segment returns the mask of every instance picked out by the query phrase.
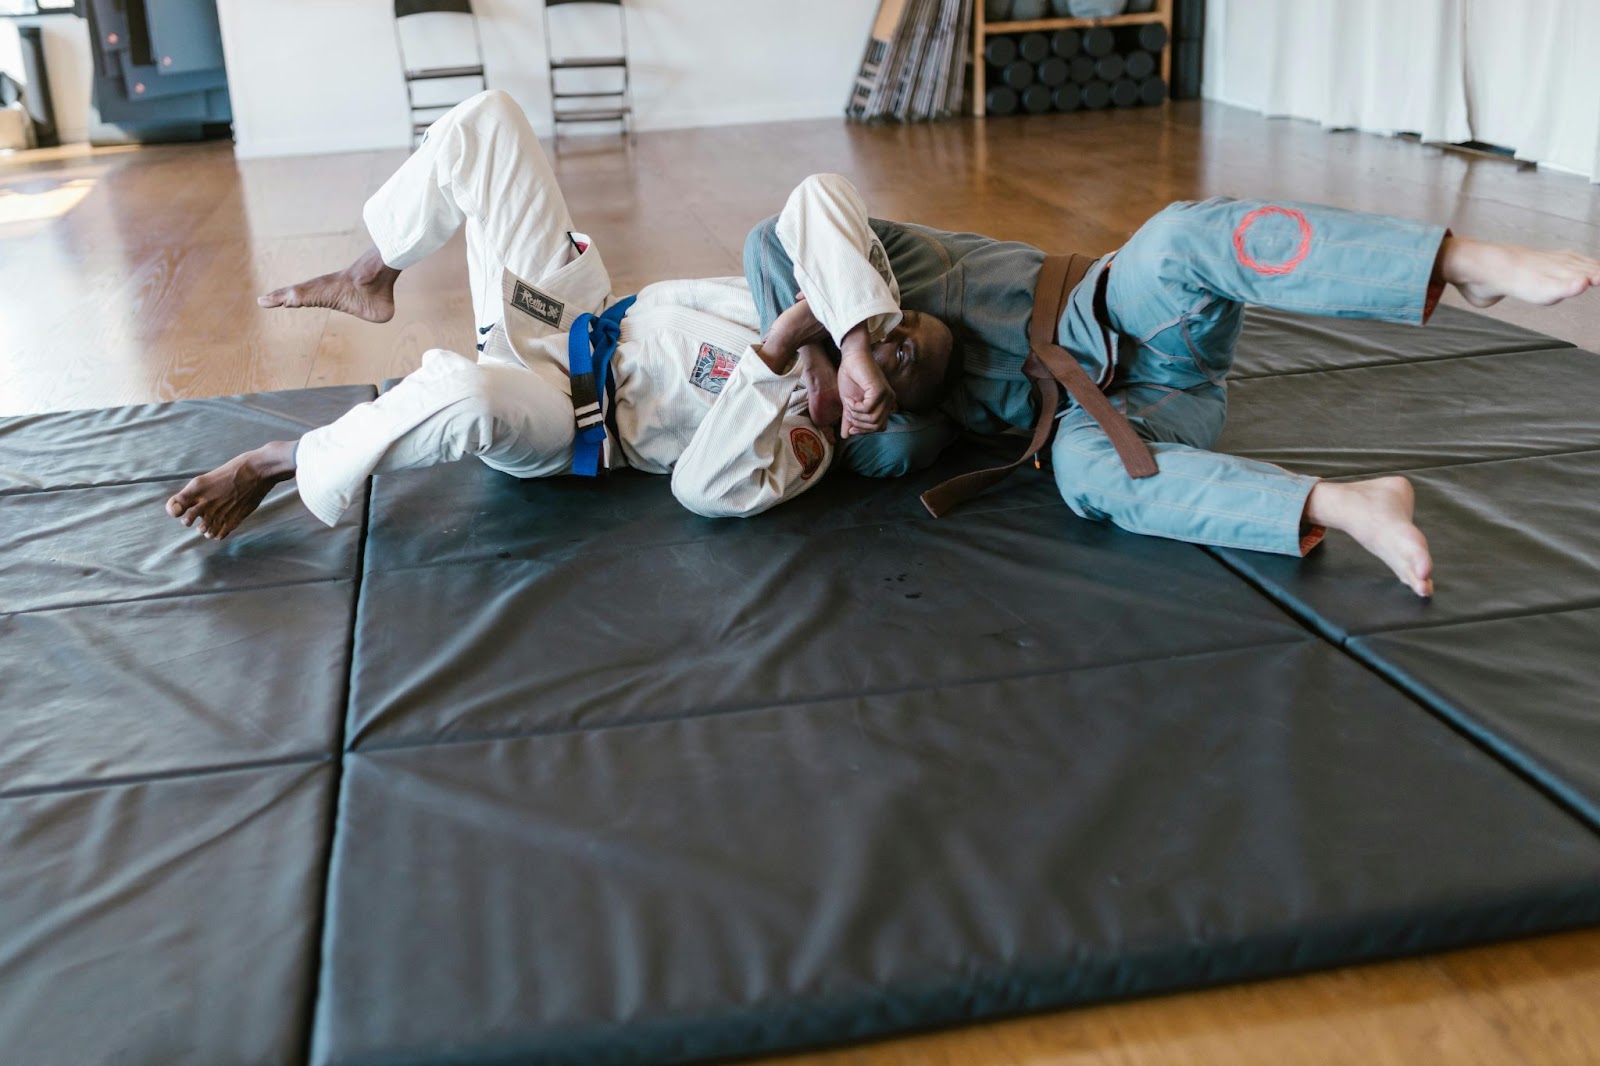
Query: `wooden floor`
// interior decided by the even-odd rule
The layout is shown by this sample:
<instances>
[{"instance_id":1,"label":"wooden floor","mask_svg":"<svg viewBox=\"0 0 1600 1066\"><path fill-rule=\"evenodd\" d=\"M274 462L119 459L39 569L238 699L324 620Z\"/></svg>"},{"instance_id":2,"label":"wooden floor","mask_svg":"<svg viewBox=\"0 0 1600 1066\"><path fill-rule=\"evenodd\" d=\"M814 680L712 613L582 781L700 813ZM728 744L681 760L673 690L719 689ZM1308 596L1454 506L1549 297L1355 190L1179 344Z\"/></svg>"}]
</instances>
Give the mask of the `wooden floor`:
<instances>
[{"instance_id":1,"label":"wooden floor","mask_svg":"<svg viewBox=\"0 0 1600 1066\"><path fill-rule=\"evenodd\" d=\"M1220 194L1308 200L1445 222L1464 234L1600 253L1600 193L1583 180L1368 135L1334 133L1212 105L1184 104L1161 110L954 122L921 127L865 129L824 121L639 135L633 143L567 141L557 163L576 221L600 243L619 292L661 277L738 274L742 236L808 172L841 171L859 184L875 214L1028 241L1057 251L1112 249L1165 202ZM359 206L403 156L390 152L237 163L225 144L138 150L36 152L0 161L0 415L383 379L410 371L431 346L472 351L472 324L461 255L442 254L401 277L397 319L380 327L319 311L263 312L253 304L257 292L344 264L365 246ZM1043 1016L783 1061L808 1066L959 1064L966 1066L1259 1066L1600 1063L1600 932L1571 934L1430 958ZM1600 340L1600 296L1541 313L1507 306L1493 313L1591 348Z\"/></svg>"}]
</instances>

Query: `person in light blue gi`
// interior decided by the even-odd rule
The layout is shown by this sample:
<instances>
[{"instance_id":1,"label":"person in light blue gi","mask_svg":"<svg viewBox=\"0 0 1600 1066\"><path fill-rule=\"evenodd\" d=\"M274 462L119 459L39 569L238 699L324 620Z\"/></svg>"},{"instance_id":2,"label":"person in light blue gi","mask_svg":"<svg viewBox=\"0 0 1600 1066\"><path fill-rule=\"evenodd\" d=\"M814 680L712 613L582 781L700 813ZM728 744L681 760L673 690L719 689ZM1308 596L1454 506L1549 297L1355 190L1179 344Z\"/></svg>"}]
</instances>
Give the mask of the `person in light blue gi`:
<instances>
[{"instance_id":1,"label":"person in light blue gi","mask_svg":"<svg viewBox=\"0 0 1600 1066\"><path fill-rule=\"evenodd\" d=\"M1448 283L1481 308L1509 295L1536 304L1553 304L1600 283L1600 261L1570 252L1544 252L1456 237L1440 226L1305 204L1217 198L1172 204L1145 223L1119 251L1100 258L1070 294L1057 336L1149 444L1160 473L1132 480L1102 429L1076 404L1064 404L1051 449L1054 478L1073 512L1136 532L1200 543L1303 556L1333 527L1349 533L1421 597L1433 594L1432 565L1426 541L1412 521L1413 488L1399 476L1340 484L1208 450L1222 431L1227 409L1226 381L1246 304L1318 315L1424 324ZM1029 352L1028 325L1043 252L1024 244L863 217L882 248L900 291L900 307L938 317L953 329L963 364L960 381L937 414L889 416L885 405L870 426L845 404L844 465L868 476L895 476L927 466L962 430L990 433L1033 426L1036 399L1021 367ZM782 240L781 215L755 226L744 247L745 269L764 325L793 302L805 270L805 250ZM846 359L838 372L841 393L858 396L872 390ZM1113 333L1114 365L1108 366L1094 296L1103 279L1106 325ZM830 174L807 180L795 194L816 196L850 186Z\"/></svg>"}]
</instances>

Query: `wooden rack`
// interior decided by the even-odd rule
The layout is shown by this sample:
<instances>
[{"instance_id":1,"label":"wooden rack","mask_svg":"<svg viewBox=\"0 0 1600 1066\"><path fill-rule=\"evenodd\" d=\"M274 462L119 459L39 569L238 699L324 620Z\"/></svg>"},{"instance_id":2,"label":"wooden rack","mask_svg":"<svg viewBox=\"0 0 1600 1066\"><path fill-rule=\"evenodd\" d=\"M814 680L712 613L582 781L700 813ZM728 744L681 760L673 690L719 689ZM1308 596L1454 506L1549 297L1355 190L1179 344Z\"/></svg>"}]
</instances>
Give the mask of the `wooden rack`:
<instances>
[{"instance_id":1,"label":"wooden rack","mask_svg":"<svg viewBox=\"0 0 1600 1066\"><path fill-rule=\"evenodd\" d=\"M983 0L975 0L975 16L973 80L973 113L977 118L985 115L985 108L987 64L984 55L987 38L992 35L1100 27L1110 28L1160 23L1167 31L1168 43L1162 50L1160 72L1170 91L1171 58L1173 47L1173 0L1157 0L1156 8L1150 12L1095 19L1067 18L1050 18L1020 21L986 22Z\"/></svg>"}]
</instances>

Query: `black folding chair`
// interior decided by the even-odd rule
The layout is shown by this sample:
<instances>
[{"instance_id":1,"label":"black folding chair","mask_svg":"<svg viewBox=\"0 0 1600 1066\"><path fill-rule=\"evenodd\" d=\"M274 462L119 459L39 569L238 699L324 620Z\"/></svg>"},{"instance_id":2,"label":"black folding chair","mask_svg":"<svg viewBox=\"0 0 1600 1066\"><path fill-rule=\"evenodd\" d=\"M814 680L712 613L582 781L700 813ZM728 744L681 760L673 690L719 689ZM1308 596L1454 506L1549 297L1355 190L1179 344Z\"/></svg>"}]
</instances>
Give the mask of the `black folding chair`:
<instances>
[{"instance_id":1,"label":"black folding chair","mask_svg":"<svg viewBox=\"0 0 1600 1066\"><path fill-rule=\"evenodd\" d=\"M546 0L544 18L552 104L553 130L558 139L562 124L620 122L620 133L630 134L631 100L627 51L626 18L623 0ZM596 7L610 7L616 10L617 46L616 54L589 56L570 56L558 49L552 32L550 8L575 4ZM620 74L620 85L614 89L595 89L592 84L581 83L575 88L571 77L578 72L591 72L613 70ZM576 74L581 78L590 77L585 74Z\"/></svg>"},{"instance_id":2,"label":"black folding chair","mask_svg":"<svg viewBox=\"0 0 1600 1066\"><path fill-rule=\"evenodd\" d=\"M397 48L399 52L411 115L413 147L439 113L420 120L417 116L426 112L443 112L462 100L420 104L416 102L413 86L418 82L471 78L477 79L483 89L487 88L481 39L471 0L394 0ZM401 23L405 18L427 14L458 15L470 22L475 54L474 61L455 65L414 68L407 58Z\"/></svg>"}]
</instances>

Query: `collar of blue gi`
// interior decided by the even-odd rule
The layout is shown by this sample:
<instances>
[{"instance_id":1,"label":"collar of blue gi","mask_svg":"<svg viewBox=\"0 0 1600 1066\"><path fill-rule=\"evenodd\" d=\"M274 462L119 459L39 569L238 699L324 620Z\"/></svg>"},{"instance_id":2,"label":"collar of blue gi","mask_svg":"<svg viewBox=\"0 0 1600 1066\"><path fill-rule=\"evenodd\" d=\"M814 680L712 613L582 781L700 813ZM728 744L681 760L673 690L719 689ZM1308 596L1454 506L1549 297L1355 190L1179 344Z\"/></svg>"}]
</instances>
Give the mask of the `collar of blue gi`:
<instances>
[{"instance_id":1,"label":"collar of blue gi","mask_svg":"<svg viewBox=\"0 0 1600 1066\"><path fill-rule=\"evenodd\" d=\"M571 395L576 425L572 468L574 475L597 476L605 435L605 400L608 382L610 361L618 345L621 321L637 297L629 296L618 301L600 315L582 314L573 323L569 332L569 372L571 379Z\"/></svg>"}]
</instances>

